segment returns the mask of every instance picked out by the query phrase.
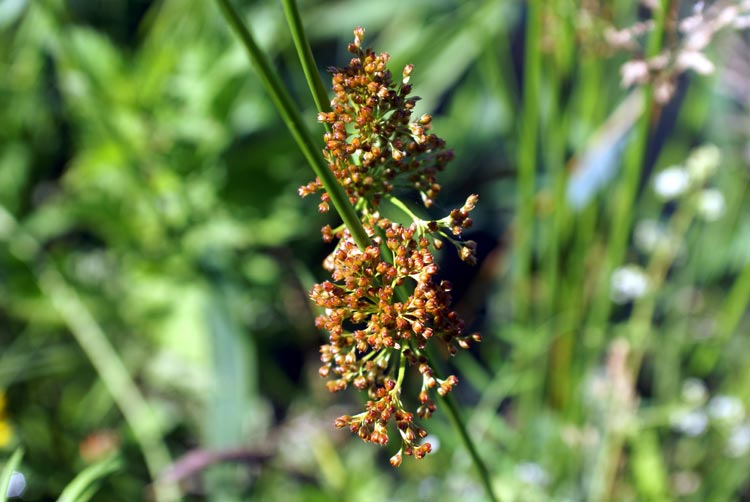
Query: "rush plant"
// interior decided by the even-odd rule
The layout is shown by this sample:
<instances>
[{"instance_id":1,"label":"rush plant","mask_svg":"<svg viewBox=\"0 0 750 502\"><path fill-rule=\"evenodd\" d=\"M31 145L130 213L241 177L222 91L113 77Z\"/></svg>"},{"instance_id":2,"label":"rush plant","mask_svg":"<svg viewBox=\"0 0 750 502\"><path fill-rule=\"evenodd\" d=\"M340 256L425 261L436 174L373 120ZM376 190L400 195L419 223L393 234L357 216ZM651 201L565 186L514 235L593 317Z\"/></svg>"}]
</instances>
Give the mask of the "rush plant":
<instances>
[{"instance_id":1,"label":"rush plant","mask_svg":"<svg viewBox=\"0 0 750 502\"><path fill-rule=\"evenodd\" d=\"M464 205L438 220L421 220L393 193L398 189L417 190L425 207L430 207L441 188L435 177L453 156L439 137L429 132L432 118L427 114L412 120L416 97L409 97L412 65L403 68L401 84L395 84L387 65L390 55L363 48L364 29L356 28L348 49L354 56L346 67L332 70L334 98L328 107L294 1L284 2L285 11L309 85L319 109L318 120L326 125L325 148L321 157L280 77L228 0L217 0L230 26L238 34L284 120L317 177L298 191L302 197L321 191L320 212L327 212L332 204L344 222L337 228L323 227L323 239L337 245L324 264L333 279L314 286L310 298L326 312L316 319L316 325L328 333L330 342L322 346L320 375L334 377L328 383L329 391L340 391L351 385L368 393L369 400L363 413L338 417L335 423L338 428L347 427L365 441L383 445L389 442L388 424L394 421L401 439L401 447L389 462L399 467L404 455L422 458L431 451L431 444L421 441L427 434L401 399L407 366L415 366L423 377L416 414L426 420L435 411L434 392L445 402L450 418L476 466L488 498L496 501L486 466L480 458L456 406L448 394L459 381L455 374L441 379L428 351L434 343L444 346L450 355L481 340L480 334L465 334L463 323L451 308L451 283L437 279L438 266L432 254L447 242L455 247L464 262L475 263L475 242L461 240L462 231L473 223L469 215L479 198L470 194ZM407 227L382 215L380 207L384 199L413 221Z\"/></svg>"}]
</instances>

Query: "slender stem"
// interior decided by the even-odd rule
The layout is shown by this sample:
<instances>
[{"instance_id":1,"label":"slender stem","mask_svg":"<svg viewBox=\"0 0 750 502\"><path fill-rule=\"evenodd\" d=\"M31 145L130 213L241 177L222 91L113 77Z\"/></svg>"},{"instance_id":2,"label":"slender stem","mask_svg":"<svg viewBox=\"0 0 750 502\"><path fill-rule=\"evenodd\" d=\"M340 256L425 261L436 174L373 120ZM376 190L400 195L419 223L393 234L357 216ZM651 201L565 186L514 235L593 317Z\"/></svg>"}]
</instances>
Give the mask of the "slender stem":
<instances>
[{"instance_id":1,"label":"slender stem","mask_svg":"<svg viewBox=\"0 0 750 502\"><path fill-rule=\"evenodd\" d=\"M723 303L717 315L717 326L715 338L722 341L726 341L737 328L742 318L748 310L750 300L750 263L748 263L737 276Z\"/></svg>"},{"instance_id":2,"label":"slender stem","mask_svg":"<svg viewBox=\"0 0 750 502\"><path fill-rule=\"evenodd\" d=\"M401 210L409 217L415 222L420 222L423 220L418 217L401 201L397 198L387 194L384 198L390 202L391 204L395 206Z\"/></svg>"},{"instance_id":3,"label":"slender stem","mask_svg":"<svg viewBox=\"0 0 750 502\"><path fill-rule=\"evenodd\" d=\"M494 492L487 467L481 458L473 442L469 436L465 423L458 410L458 408L452 395L448 393L445 397L441 398L446 407L450 419L454 425L454 427L459 433L463 442L473 461L477 470L484 489L489 498L493 502L498 502L499 500Z\"/></svg>"},{"instance_id":4,"label":"slender stem","mask_svg":"<svg viewBox=\"0 0 750 502\"><path fill-rule=\"evenodd\" d=\"M122 413L142 451L147 468L154 483L154 490L157 501L170 502L181 500L181 494L176 483L160 481L159 475L171 462L170 454L162 439L158 420L149 404L132 379L127 368L101 327L73 288L69 286L62 275L53 264L35 267L31 260L34 256L42 263L46 262L41 245L34 237L21 229L10 212L0 205L0 219L10 224L15 233L15 238L23 252L16 253L16 257L27 264L36 275L39 287L63 320L84 352Z\"/></svg>"},{"instance_id":5,"label":"slender stem","mask_svg":"<svg viewBox=\"0 0 750 502\"><path fill-rule=\"evenodd\" d=\"M282 2L289 27L308 85L310 89L318 111L321 112L329 112L331 109L328 95L323 81L318 71L309 42L307 38L298 8L295 0L282 0Z\"/></svg>"},{"instance_id":6,"label":"slender stem","mask_svg":"<svg viewBox=\"0 0 750 502\"><path fill-rule=\"evenodd\" d=\"M633 206L641 177L648 140L653 102L653 86L649 84L644 89L643 97L644 103L643 112L636 127L633 140L625 156L623 178L620 182L614 203L614 212L609 237L605 262L598 286L599 294L595 296L591 313L588 345L595 354L603 334L604 326L609 316L611 305L608 295L603 293L607 288L609 279L613 270L620 265L625 255L633 216ZM667 15L670 9L670 0L661 0L658 8L654 10L655 16L655 27L648 41L646 58L655 57L661 50L667 19Z\"/></svg>"},{"instance_id":7,"label":"slender stem","mask_svg":"<svg viewBox=\"0 0 750 502\"><path fill-rule=\"evenodd\" d=\"M154 482L154 487L157 500L172 502L181 498L177 484L160 482L160 473L171 464L171 459L167 448L162 440L157 419L148 403L138 389L123 362L99 325L83 303L75 290L66 284L60 273L53 268L48 267L38 274L38 282L41 289L67 324L70 330L94 367L123 414L141 448L150 474Z\"/></svg>"},{"instance_id":8,"label":"slender stem","mask_svg":"<svg viewBox=\"0 0 750 502\"><path fill-rule=\"evenodd\" d=\"M540 234L547 235L546 246L540 268L546 282L540 319L549 326L546 336L550 342L549 362L539 373L540 388L544 388L543 382L547 381L549 388L548 392L550 400L565 411L572 386L570 370L572 339L572 331L567 329L561 331L564 321L564 316L557 315L561 299L560 291L563 281L561 270L561 251L564 239L563 224L569 217L569 206L567 202L565 190L567 178L565 166L565 149L569 115L564 105L562 82L570 75L574 49L573 41L575 28L572 16L568 13L560 21L562 40L556 45L553 63L557 64L554 70L545 73L544 81L548 83L551 99L549 104L548 117L542 133L545 139L544 158L548 175L552 180L552 190L555 209L539 223L544 226Z\"/></svg>"},{"instance_id":9,"label":"slender stem","mask_svg":"<svg viewBox=\"0 0 750 502\"><path fill-rule=\"evenodd\" d=\"M541 66L541 15L542 5L539 0L530 0L527 4L527 14L524 61L523 104L520 130L516 208L517 214L514 226L515 242L515 252L513 286L517 301L513 310L516 321L523 322L529 317L531 298L531 268L534 227L534 202L537 153L539 102L539 86Z\"/></svg>"},{"instance_id":10,"label":"slender stem","mask_svg":"<svg viewBox=\"0 0 750 502\"><path fill-rule=\"evenodd\" d=\"M406 366L407 360L402 349L399 353L399 364L397 376L396 387L400 389L406 372Z\"/></svg>"},{"instance_id":11,"label":"slender stem","mask_svg":"<svg viewBox=\"0 0 750 502\"><path fill-rule=\"evenodd\" d=\"M629 375L631 384L635 387L646 350L645 346L653 329L653 317L656 306L657 293L664 283L668 271L679 253L679 246L671 247L662 243L650 258L646 271L652 292L636 301L626 328L631 346ZM617 475L618 461L627 438L623 431L609 427L604 434L600 454L600 459L595 469L596 474L593 478L590 500L603 500L612 493ZM683 201L672 219L670 236L677 242L681 243L695 217L695 208ZM627 410L615 410L621 413ZM633 389L634 396L637 391Z\"/></svg>"},{"instance_id":12,"label":"slender stem","mask_svg":"<svg viewBox=\"0 0 750 502\"><path fill-rule=\"evenodd\" d=\"M480 456L476 447L468 432L465 422L459 411L458 407L452 394L442 396L438 395L447 410L449 419L454 427L457 431L477 470L479 477L487 496L491 502L498 502L499 500L494 491L491 481L489 472L486 465ZM428 363L432 368L436 368L431 356L426 352L424 353Z\"/></svg>"},{"instance_id":13,"label":"slender stem","mask_svg":"<svg viewBox=\"0 0 750 502\"><path fill-rule=\"evenodd\" d=\"M358 246L363 249L370 244L370 240L344 190L338 182L321 155L304 123L303 119L281 79L268 58L258 46L250 32L229 0L216 0L229 25L239 38L246 50L275 106L280 113L286 125L309 164L323 185L334 207L346 225Z\"/></svg>"}]
</instances>

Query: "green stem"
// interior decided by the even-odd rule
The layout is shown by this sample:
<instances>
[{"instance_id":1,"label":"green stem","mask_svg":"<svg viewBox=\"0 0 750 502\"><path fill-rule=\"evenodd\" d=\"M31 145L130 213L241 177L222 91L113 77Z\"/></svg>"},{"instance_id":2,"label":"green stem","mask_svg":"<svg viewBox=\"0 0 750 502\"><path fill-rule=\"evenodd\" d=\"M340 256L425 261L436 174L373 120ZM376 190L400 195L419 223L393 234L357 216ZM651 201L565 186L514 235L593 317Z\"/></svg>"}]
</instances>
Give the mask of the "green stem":
<instances>
[{"instance_id":1,"label":"green stem","mask_svg":"<svg viewBox=\"0 0 750 502\"><path fill-rule=\"evenodd\" d=\"M717 326L715 338L725 342L737 328L743 316L748 310L748 304L750 296L750 263L748 263L737 276L723 303L717 315Z\"/></svg>"},{"instance_id":2,"label":"green stem","mask_svg":"<svg viewBox=\"0 0 750 502\"><path fill-rule=\"evenodd\" d=\"M384 198L390 202L393 205L401 210L416 223L418 222L422 222L423 220L415 215L404 203L397 198L387 194Z\"/></svg>"},{"instance_id":3,"label":"green stem","mask_svg":"<svg viewBox=\"0 0 750 502\"><path fill-rule=\"evenodd\" d=\"M69 286L62 275L54 265L34 266L32 260L35 256L39 262L50 262L44 258L41 244L31 235L21 229L13 215L0 205L0 218L10 224L21 252L14 253L17 258L27 264L36 275L39 287L63 320L84 352L122 413L142 451L147 468L154 483L156 501L171 502L182 500L177 484L160 482L159 474L172 463L170 454L162 439L157 417L131 377L127 368L101 327L73 288Z\"/></svg>"},{"instance_id":4,"label":"green stem","mask_svg":"<svg viewBox=\"0 0 750 502\"><path fill-rule=\"evenodd\" d=\"M634 212L633 206L641 177L648 139L653 101L653 87L650 83L644 89L643 97L644 103L643 112L637 124L633 140L625 155L623 178L620 182L614 204L614 209L608 242L607 253L602 273L599 278L598 293L592 307L590 322L590 328L587 332L587 344L595 353L603 336L604 328L610 313L611 303L606 292L612 272L621 264L626 252ZM661 0L659 8L655 9L655 28L649 39L646 54L647 59L655 56L661 51L667 19L667 14L670 9L670 0Z\"/></svg>"},{"instance_id":5,"label":"green stem","mask_svg":"<svg viewBox=\"0 0 750 502\"><path fill-rule=\"evenodd\" d=\"M293 0L282 0L282 2L289 27L308 85L310 89L318 111L321 112L327 112L331 111L328 94L322 79L318 71L296 2Z\"/></svg>"},{"instance_id":6,"label":"green stem","mask_svg":"<svg viewBox=\"0 0 750 502\"><path fill-rule=\"evenodd\" d=\"M523 104L520 130L518 168L518 185L516 205L517 217L514 225L515 243L515 262L513 284L517 301L514 310L515 319L521 323L529 317L531 298L531 268L534 227L534 210L535 176L537 157L539 102L539 86L541 66L541 14L542 6L540 0L530 0L528 4L525 44Z\"/></svg>"},{"instance_id":7,"label":"green stem","mask_svg":"<svg viewBox=\"0 0 750 502\"><path fill-rule=\"evenodd\" d=\"M469 436L465 423L460 413L452 395L448 394L440 400L446 405L449 417L455 428L459 432L460 436L476 467L484 489L489 498L493 502L498 502L499 500L494 492L487 467L481 458L473 442Z\"/></svg>"},{"instance_id":8,"label":"green stem","mask_svg":"<svg viewBox=\"0 0 750 502\"><path fill-rule=\"evenodd\" d=\"M399 363L397 376L396 387L400 389L406 372L406 367L407 359L402 350L399 354Z\"/></svg>"},{"instance_id":9,"label":"green stem","mask_svg":"<svg viewBox=\"0 0 750 502\"><path fill-rule=\"evenodd\" d=\"M303 119L285 86L268 58L258 46L250 32L229 0L216 0L226 20L245 48L275 106L280 113L283 120L312 169L323 185L334 207L346 225L358 246L363 249L370 245L370 240L344 190L338 182L321 155L304 123Z\"/></svg>"},{"instance_id":10,"label":"green stem","mask_svg":"<svg viewBox=\"0 0 750 502\"><path fill-rule=\"evenodd\" d=\"M474 464L486 494L491 502L498 502L499 500L495 494L492 485L489 472L486 465L480 456L478 451L473 441L469 435L465 422L459 411L458 407L451 393L444 396L439 396L441 403L445 405L449 419L454 427L457 431ZM429 354L425 353L428 363L432 368L436 368Z\"/></svg>"},{"instance_id":11,"label":"green stem","mask_svg":"<svg viewBox=\"0 0 750 502\"><path fill-rule=\"evenodd\" d=\"M547 338L550 342L549 362L540 372L539 381L548 383L548 395L552 405L566 411L569 393L572 387L570 370L572 338L572 332L568 329L563 330L564 322L564 315L559 315L563 277L561 273L561 250L564 244L564 223L569 217L569 207L566 196L567 173L565 167L565 153L566 139L565 132L569 130L569 115L565 109L562 83L571 73L571 66L575 49L573 41L575 29L573 17L569 11L560 21L560 31L564 33L553 54L553 62L556 66L553 70L545 73L544 81L548 82L551 97L547 122L543 125L544 155L548 176L552 181L553 210L540 222L543 227L540 234L547 236L544 251L544 258L540 264L540 272L545 278L546 293L543 297L541 320L548 325Z\"/></svg>"},{"instance_id":12,"label":"green stem","mask_svg":"<svg viewBox=\"0 0 750 502\"><path fill-rule=\"evenodd\" d=\"M657 292L661 290L668 272L679 252L678 245L661 249L664 244L660 244L650 257L646 272L649 282L650 292L636 301L626 329L631 347L629 357L630 363L629 372L630 382L635 386L646 351L646 345L654 328L653 321L657 298ZM590 500L604 500L613 493L618 469L618 463L627 438L623 430L608 428L604 433L598 461L596 465L592 484ZM676 242L682 242L695 216L695 206L683 201L672 219L670 235ZM615 413L627 413L627 410L615 410ZM633 388L633 395L638 394Z\"/></svg>"}]
</instances>

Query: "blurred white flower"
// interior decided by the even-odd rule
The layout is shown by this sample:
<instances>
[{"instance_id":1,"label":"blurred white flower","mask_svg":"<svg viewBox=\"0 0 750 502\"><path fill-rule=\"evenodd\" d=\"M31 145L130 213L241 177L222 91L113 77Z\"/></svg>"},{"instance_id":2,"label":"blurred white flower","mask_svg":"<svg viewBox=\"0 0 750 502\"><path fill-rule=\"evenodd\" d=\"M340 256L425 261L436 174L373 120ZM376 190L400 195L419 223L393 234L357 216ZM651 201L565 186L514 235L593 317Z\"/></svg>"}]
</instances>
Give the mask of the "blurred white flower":
<instances>
[{"instance_id":1,"label":"blurred white flower","mask_svg":"<svg viewBox=\"0 0 750 502\"><path fill-rule=\"evenodd\" d=\"M701 479L699 475L692 471L679 471L672 476L672 485L677 495L686 496L684 495L689 495L697 491L701 484Z\"/></svg>"},{"instance_id":2,"label":"blurred white flower","mask_svg":"<svg viewBox=\"0 0 750 502\"><path fill-rule=\"evenodd\" d=\"M745 413L744 407L742 401L737 397L725 395L719 395L712 398L708 404L708 412L712 419L730 425L734 425L739 423L744 419Z\"/></svg>"},{"instance_id":3,"label":"blurred white flower","mask_svg":"<svg viewBox=\"0 0 750 502\"><path fill-rule=\"evenodd\" d=\"M691 181L695 184L702 184L716 172L719 166L721 158L721 154L719 148L712 144L708 144L700 147L692 151L686 162L686 169Z\"/></svg>"},{"instance_id":4,"label":"blurred white flower","mask_svg":"<svg viewBox=\"0 0 750 502\"><path fill-rule=\"evenodd\" d=\"M689 50L701 50L705 48L710 43L712 34L709 30L703 29L697 29L691 33L687 34L687 35L683 44L684 47Z\"/></svg>"},{"instance_id":5,"label":"blurred white flower","mask_svg":"<svg viewBox=\"0 0 750 502\"><path fill-rule=\"evenodd\" d=\"M699 436L705 432L708 426L709 421L705 412L699 409L697 410L680 410L674 413L670 417L670 423L674 429L688 436L694 437Z\"/></svg>"},{"instance_id":6,"label":"blurred white flower","mask_svg":"<svg viewBox=\"0 0 750 502\"><path fill-rule=\"evenodd\" d=\"M522 462L516 466L515 471L518 478L523 482L527 484L543 487L549 485L549 476L545 469L538 464L533 462Z\"/></svg>"},{"instance_id":7,"label":"blurred white flower","mask_svg":"<svg viewBox=\"0 0 750 502\"><path fill-rule=\"evenodd\" d=\"M702 380L695 378L688 378L683 382L682 389L682 397L685 402L692 405L702 405L706 400L708 394L706 386Z\"/></svg>"},{"instance_id":8,"label":"blurred white flower","mask_svg":"<svg viewBox=\"0 0 750 502\"><path fill-rule=\"evenodd\" d=\"M634 241L636 246L644 253L652 253L661 248L665 250L669 250L676 249L681 243L673 236L665 225L653 219L646 219L637 223L634 232Z\"/></svg>"},{"instance_id":9,"label":"blurred white flower","mask_svg":"<svg viewBox=\"0 0 750 502\"><path fill-rule=\"evenodd\" d=\"M629 48L633 44L634 38L632 33L628 29L617 30L610 26L606 28L604 34L608 44L618 48Z\"/></svg>"},{"instance_id":10,"label":"blurred white flower","mask_svg":"<svg viewBox=\"0 0 750 502\"><path fill-rule=\"evenodd\" d=\"M712 222L721 218L725 212L726 206L725 200L723 195L718 189L705 189L698 195L697 208L699 215L707 221Z\"/></svg>"},{"instance_id":11,"label":"blurred white flower","mask_svg":"<svg viewBox=\"0 0 750 502\"><path fill-rule=\"evenodd\" d=\"M621 86L625 88L635 84L643 84L649 81L649 66L647 62L642 60L632 60L634 61L629 61L622 65L620 72L621 74Z\"/></svg>"},{"instance_id":12,"label":"blurred white flower","mask_svg":"<svg viewBox=\"0 0 750 502\"><path fill-rule=\"evenodd\" d=\"M677 58L677 68L682 71L690 69L694 70L697 74L705 75L713 73L715 69L715 65L701 52L696 50L685 50L680 52Z\"/></svg>"},{"instance_id":13,"label":"blurred white flower","mask_svg":"<svg viewBox=\"0 0 750 502\"><path fill-rule=\"evenodd\" d=\"M698 15L694 15L685 18L680 21L679 26L680 31L685 32L689 32L694 30L699 27L703 20L702 16Z\"/></svg>"},{"instance_id":14,"label":"blurred white flower","mask_svg":"<svg viewBox=\"0 0 750 502\"><path fill-rule=\"evenodd\" d=\"M750 453L750 424L744 424L734 428L729 435L726 446L726 452L728 456L735 458L746 456Z\"/></svg>"},{"instance_id":15,"label":"blurred white flower","mask_svg":"<svg viewBox=\"0 0 750 502\"><path fill-rule=\"evenodd\" d=\"M665 78L660 78L655 81L653 89L653 93L654 99L657 103L661 104L665 104L671 99L674 94L675 90L675 85L673 81L669 79Z\"/></svg>"},{"instance_id":16,"label":"blurred white flower","mask_svg":"<svg viewBox=\"0 0 750 502\"><path fill-rule=\"evenodd\" d=\"M667 168L656 174L654 181L654 188L657 194L662 198L668 200L676 198L686 192L690 185L690 179L686 170L680 166L673 166Z\"/></svg>"},{"instance_id":17,"label":"blurred white flower","mask_svg":"<svg viewBox=\"0 0 750 502\"><path fill-rule=\"evenodd\" d=\"M746 15L742 16L739 16L733 20L733 27L738 30L742 30L745 29L750 28L750 15Z\"/></svg>"},{"instance_id":18,"label":"blurred white flower","mask_svg":"<svg viewBox=\"0 0 750 502\"><path fill-rule=\"evenodd\" d=\"M623 304L641 297L648 291L649 283L648 277L640 267L633 265L626 265L615 270L611 277L611 298L615 303Z\"/></svg>"},{"instance_id":19,"label":"blurred white flower","mask_svg":"<svg viewBox=\"0 0 750 502\"><path fill-rule=\"evenodd\" d=\"M663 52L653 57L649 61L649 65L651 69L658 70L664 70L669 65L670 61L670 54L667 52Z\"/></svg>"},{"instance_id":20,"label":"blurred white flower","mask_svg":"<svg viewBox=\"0 0 750 502\"><path fill-rule=\"evenodd\" d=\"M24 475L18 471L14 471L11 476L7 491L7 498L13 498L21 496L25 490L26 486L26 481Z\"/></svg>"},{"instance_id":21,"label":"blurred white flower","mask_svg":"<svg viewBox=\"0 0 750 502\"><path fill-rule=\"evenodd\" d=\"M634 239L637 247L646 252L653 252L663 232L662 226L658 221L650 219L639 221L637 224L634 231Z\"/></svg>"},{"instance_id":22,"label":"blurred white flower","mask_svg":"<svg viewBox=\"0 0 750 502\"><path fill-rule=\"evenodd\" d=\"M734 5L730 5L725 7L720 12L716 19L717 24L721 26L725 26L730 24L739 14L739 7Z\"/></svg>"}]
</instances>

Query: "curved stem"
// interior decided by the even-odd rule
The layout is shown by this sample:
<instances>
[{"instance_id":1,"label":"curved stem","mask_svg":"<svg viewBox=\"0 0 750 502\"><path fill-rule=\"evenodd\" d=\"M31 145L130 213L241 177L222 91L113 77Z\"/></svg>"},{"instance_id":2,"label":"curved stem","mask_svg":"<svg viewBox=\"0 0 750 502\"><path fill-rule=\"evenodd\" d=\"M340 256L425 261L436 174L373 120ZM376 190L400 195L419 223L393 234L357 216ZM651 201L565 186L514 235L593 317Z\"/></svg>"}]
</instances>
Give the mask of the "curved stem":
<instances>
[{"instance_id":1,"label":"curved stem","mask_svg":"<svg viewBox=\"0 0 750 502\"><path fill-rule=\"evenodd\" d=\"M162 433L153 410L131 377L129 371L102 328L73 287L69 285L54 263L44 253L42 245L34 236L23 230L11 213L0 204L0 220L10 228L21 252L13 253L19 260L25 263L34 274L41 292L51 303L85 354L121 412L142 452L149 474L154 483L154 494L157 502L171 502L181 500L179 487L176 483L160 480L160 473L171 464L170 453L162 438Z\"/></svg>"},{"instance_id":2,"label":"curved stem","mask_svg":"<svg viewBox=\"0 0 750 502\"><path fill-rule=\"evenodd\" d=\"M384 198L390 202L390 203L398 208L408 216L415 222L420 222L423 220L418 217L401 201L397 198L390 195L385 195Z\"/></svg>"}]
</instances>

